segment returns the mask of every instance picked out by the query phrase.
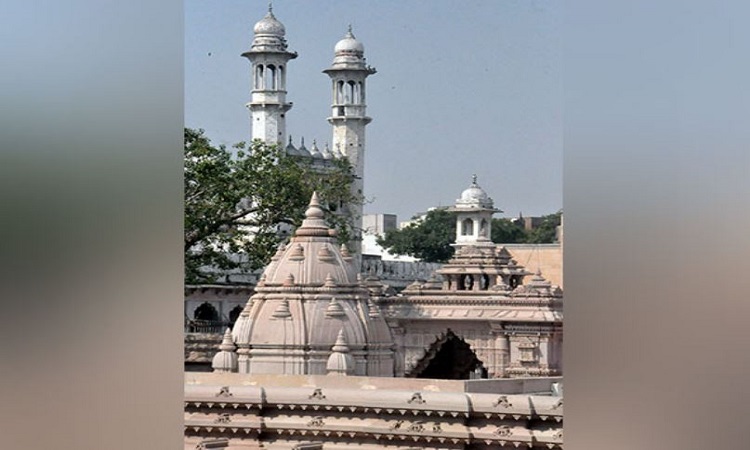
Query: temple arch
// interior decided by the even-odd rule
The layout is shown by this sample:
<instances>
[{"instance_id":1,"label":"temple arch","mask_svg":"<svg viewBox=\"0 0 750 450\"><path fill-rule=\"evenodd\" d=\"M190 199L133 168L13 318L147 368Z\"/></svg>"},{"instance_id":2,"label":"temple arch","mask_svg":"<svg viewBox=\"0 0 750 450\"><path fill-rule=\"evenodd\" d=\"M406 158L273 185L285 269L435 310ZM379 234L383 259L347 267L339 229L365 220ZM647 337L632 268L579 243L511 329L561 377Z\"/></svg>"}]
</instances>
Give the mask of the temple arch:
<instances>
[{"instance_id":1,"label":"temple arch","mask_svg":"<svg viewBox=\"0 0 750 450\"><path fill-rule=\"evenodd\" d=\"M479 359L474 351L466 341L449 329L446 333L434 342L423 357L406 376L417 378L445 379L464 380L476 377L477 372L484 368L484 363Z\"/></svg>"}]
</instances>

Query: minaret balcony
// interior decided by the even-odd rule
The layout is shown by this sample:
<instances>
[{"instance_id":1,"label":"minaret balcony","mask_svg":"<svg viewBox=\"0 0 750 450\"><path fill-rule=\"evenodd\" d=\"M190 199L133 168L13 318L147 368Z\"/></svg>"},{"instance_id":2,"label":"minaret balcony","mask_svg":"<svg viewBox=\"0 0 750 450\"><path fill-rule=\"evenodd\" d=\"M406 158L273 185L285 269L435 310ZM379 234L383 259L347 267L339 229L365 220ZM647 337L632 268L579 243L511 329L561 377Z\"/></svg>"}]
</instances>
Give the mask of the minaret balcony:
<instances>
[{"instance_id":1,"label":"minaret balcony","mask_svg":"<svg viewBox=\"0 0 750 450\"><path fill-rule=\"evenodd\" d=\"M251 98L251 103L269 103L274 104L279 103L286 103L286 91L252 91Z\"/></svg>"},{"instance_id":2,"label":"minaret balcony","mask_svg":"<svg viewBox=\"0 0 750 450\"><path fill-rule=\"evenodd\" d=\"M341 117L360 118L364 118L366 115L366 105L362 104L338 104L336 105L332 105L332 117Z\"/></svg>"}]
</instances>

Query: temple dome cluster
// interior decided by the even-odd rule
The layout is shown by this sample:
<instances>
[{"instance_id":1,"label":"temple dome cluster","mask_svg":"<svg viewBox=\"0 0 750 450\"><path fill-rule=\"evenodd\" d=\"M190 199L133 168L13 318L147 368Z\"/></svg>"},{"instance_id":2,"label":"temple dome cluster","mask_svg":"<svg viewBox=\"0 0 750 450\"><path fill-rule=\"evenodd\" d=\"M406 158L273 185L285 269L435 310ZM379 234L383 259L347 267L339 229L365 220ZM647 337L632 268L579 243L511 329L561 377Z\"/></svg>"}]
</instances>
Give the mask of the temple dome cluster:
<instances>
[{"instance_id":1,"label":"temple dome cluster","mask_svg":"<svg viewBox=\"0 0 750 450\"><path fill-rule=\"evenodd\" d=\"M393 340L387 325L370 296L367 284L358 278L353 259L345 246L341 246L336 242L335 233L326 224L317 194L313 194L305 219L288 244L282 245L261 276L256 289L237 321L232 332L232 342L238 346L237 372L254 374L326 374L329 369L335 373L374 376L393 376L394 370Z\"/></svg>"}]
</instances>

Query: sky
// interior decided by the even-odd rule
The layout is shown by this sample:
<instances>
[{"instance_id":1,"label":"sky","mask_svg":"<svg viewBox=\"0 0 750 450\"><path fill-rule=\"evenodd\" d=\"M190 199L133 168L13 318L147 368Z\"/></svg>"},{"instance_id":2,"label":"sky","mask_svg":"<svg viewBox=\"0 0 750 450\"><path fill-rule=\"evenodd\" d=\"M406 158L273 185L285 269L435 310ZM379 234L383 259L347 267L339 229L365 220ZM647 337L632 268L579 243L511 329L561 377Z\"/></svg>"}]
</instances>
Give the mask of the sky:
<instances>
[{"instance_id":1,"label":"sky","mask_svg":"<svg viewBox=\"0 0 750 450\"><path fill-rule=\"evenodd\" d=\"M355 36L364 44L366 61L379 71L367 79L367 112L374 120L367 126L365 166L365 213L396 213L400 222L431 207L452 205L476 174L479 182L503 212L495 217L535 216L562 210L562 46L561 41L562 7L555 1L439 0L405 1L327 0L323 1L277 0L272 3L275 16L285 25L289 49L300 55L288 64L287 99L295 104L287 114L287 132L297 144L303 135L308 148L314 138L320 145L331 140L331 127L326 120L330 111L330 78L321 72L332 63L334 46L351 23ZM214 143L227 145L251 139L249 112L245 106L250 96L250 62L239 55L251 47L253 25L267 13L267 0L185 1L185 127L202 128Z\"/></svg>"}]
</instances>

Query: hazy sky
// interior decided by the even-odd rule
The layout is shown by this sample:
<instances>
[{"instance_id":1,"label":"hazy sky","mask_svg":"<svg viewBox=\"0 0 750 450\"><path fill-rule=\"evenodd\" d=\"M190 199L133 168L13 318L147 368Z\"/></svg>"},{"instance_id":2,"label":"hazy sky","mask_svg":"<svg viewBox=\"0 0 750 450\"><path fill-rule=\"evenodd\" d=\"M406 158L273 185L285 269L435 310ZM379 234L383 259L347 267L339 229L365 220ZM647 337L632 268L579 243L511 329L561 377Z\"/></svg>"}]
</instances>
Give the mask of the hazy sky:
<instances>
[{"instance_id":1,"label":"hazy sky","mask_svg":"<svg viewBox=\"0 0 750 450\"><path fill-rule=\"evenodd\" d=\"M332 63L334 44L343 37L350 22L357 38L365 45L365 57L379 72L368 78L367 107L372 120L366 131L365 195L373 201L365 206L365 213L396 213L400 222L429 207L452 204L476 172L479 183L506 213L498 216L541 215L562 209L562 119L561 8L558 1L512 1L489 0L455 1L277 0L273 2L274 14L286 27L289 48L300 55L288 64L287 99L295 104L287 115L287 131L299 146L299 138L304 135L308 149L314 137L321 144L331 141L329 77L320 72ZM253 25L265 15L268 2L260 0L185 1L185 125L203 129L216 144L250 140L250 115L245 106L250 96L250 62L239 55L251 47Z\"/></svg>"}]
</instances>

